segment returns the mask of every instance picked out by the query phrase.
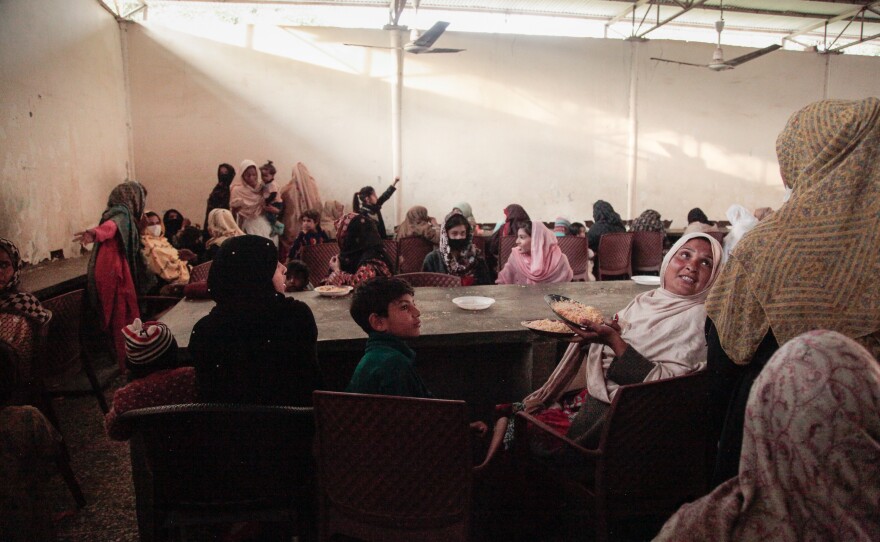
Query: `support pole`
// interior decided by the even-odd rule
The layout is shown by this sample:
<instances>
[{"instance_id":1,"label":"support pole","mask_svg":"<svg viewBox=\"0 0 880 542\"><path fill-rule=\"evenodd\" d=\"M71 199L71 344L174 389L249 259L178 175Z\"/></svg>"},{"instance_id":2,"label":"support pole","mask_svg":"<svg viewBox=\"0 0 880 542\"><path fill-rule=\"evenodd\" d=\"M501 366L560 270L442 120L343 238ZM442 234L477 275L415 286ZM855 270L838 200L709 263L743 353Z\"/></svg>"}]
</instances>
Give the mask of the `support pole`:
<instances>
[{"instance_id":1,"label":"support pole","mask_svg":"<svg viewBox=\"0 0 880 542\"><path fill-rule=\"evenodd\" d=\"M391 44L395 60L395 70L392 82L391 103L391 114L392 124L391 128L392 142L392 179L400 178L402 171L402 106L404 51L402 47L402 34L404 30L397 28L391 31ZM401 195L405 182L398 186L395 199L395 213L396 219L395 224L402 222L402 214Z\"/></svg>"}]
</instances>

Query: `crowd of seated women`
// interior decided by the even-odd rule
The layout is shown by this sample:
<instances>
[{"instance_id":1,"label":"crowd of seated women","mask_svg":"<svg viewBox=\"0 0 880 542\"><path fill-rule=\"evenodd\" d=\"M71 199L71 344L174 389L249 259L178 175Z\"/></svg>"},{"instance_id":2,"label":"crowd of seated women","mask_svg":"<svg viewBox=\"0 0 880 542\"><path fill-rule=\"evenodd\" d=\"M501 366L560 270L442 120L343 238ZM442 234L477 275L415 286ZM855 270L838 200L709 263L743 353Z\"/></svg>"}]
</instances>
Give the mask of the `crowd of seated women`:
<instances>
[{"instance_id":1,"label":"crowd of seated women","mask_svg":"<svg viewBox=\"0 0 880 542\"><path fill-rule=\"evenodd\" d=\"M776 141L780 170L791 197L777 210L759 218L737 207L727 213L738 242L729 250L709 234L714 226L698 208L688 213L688 231L667 252L660 270L660 288L642 293L601 324L584 320L548 381L520 402L497 409L506 416L522 409L585 448L594 448L619 386L671 378L703 370L711 375L710 410L712 441L718 443L711 493L682 507L659 532L658 540L880 540L880 367L880 227L880 99L858 101L827 100L807 106L792 117ZM115 187L99 225L76 235L85 243L96 242L89 268L89 296L103 330L113 337L121 366L133 381L118 391L106 423L111 437L124 439L128 434L116 421L121 411L160 403L193 400L262 404L311 405L311 391L323 387L317 363L317 326L308 305L283 295L293 281L279 261L277 245L266 233L274 197L255 190L257 166L246 160L240 185L232 184L229 209L208 209L208 247L214 250L207 291L217 305L194 328L189 342L193 368L179 369L174 340L161 322L140 322L136 297L158 278L173 284L185 275L187 254L172 254L179 212L170 214L171 227L150 213L142 223L146 190L132 181ZM429 397L405 340L417 336L420 316L414 291L390 278L392 265L382 248L381 206L398 181L379 198L372 189L358 191L359 211L338 216L333 226L340 249L327 282L364 287L351 314L370 335L367 351L349 390L416 389L393 380L401 375L419 384L416 396ZM571 280L572 272L552 230L530 218L522 206L510 205L483 252L473 245L477 229L469 205L459 204L439 223L416 207L397 231L399 236L420 235L438 246L425 258L424 270L459 275L470 284L490 284L502 237L516 235L516 247L494 282L524 285ZM27 354L34 330L52 318L33 296L17 290L21 263L13 243L0 239L0 328L5 342ZM602 235L626 230L612 205L600 200L594 205L593 224L586 233L591 248ZM26 453L44 458L54 430L34 411L24 411L29 442L39 444ZM631 224L634 231L664 231L658 212L647 210ZM557 450L538 441L532 453L553 462ZM517 437L502 415L496 427L508 442ZM0 454L12 443L4 423ZM321 217L303 214L313 232ZM247 199L253 207L241 222L241 209ZM555 222L564 236L567 220ZM228 181L231 166L220 167ZM382 301L373 309L365 299ZM375 389L363 383L382 381Z\"/></svg>"}]
</instances>

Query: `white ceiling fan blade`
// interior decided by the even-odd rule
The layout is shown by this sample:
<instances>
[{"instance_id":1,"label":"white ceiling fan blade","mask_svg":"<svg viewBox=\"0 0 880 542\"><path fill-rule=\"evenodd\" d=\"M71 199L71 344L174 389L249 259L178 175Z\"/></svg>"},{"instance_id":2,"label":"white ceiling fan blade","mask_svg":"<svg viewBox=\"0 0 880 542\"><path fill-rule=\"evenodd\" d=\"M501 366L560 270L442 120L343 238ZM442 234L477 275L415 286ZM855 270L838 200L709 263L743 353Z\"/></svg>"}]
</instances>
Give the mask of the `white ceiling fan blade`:
<instances>
[{"instance_id":1,"label":"white ceiling fan blade","mask_svg":"<svg viewBox=\"0 0 880 542\"><path fill-rule=\"evenodd\" d=\"M370 45L362 44L344 43L344 45L349 46L368 48L387 49L396 49L395 47Z\"/></svg>"},{"instance_id":2,"label":"white ceiling fan blade","mask_svg":"<svg viewBox=\"0 0 880 542\"><path fill-rule=\"evenodd\" d=\"M665 62L678 64L683 65L699 67L708 67L708 64L700 64L685 62L666 59L654 57L651 57L651 60L653 60Z\"/></svg>"},{"instance_id":3,"label":"white ceiling fan blade","mask_svg":"<svg viewBox=\"0 0 880 542\"><path fill-rule=\"evenodd\" d=\"M418 51L410 51L416 54L439 53L456 53L461 52L466 50L464 49L437 48L429 49Z\"/></svg>"},{"instance_id":4,"label":"white ceiling fan blade","mask_svg":"<svg viewBox=\"0 0 880 542\"><path fill-rule=\"evenodd\" d=\"M759 50L748 53L727 61L724 63L729 66L734 67L769 53L781 48L782 46L778 44L774 44Z\"/></svg>"},{"instance_id":5,"label":"white ceiling fan blade","mask_svg":"<svg viewBox=\"0 0 880 542\"><path fill-rule=\"evenodd\" d=\"M412 45L420 47L431 47L436 40L442 35L450 23L438 20L430 29L425 32L417 39L412 42Z\"/></svg>"}]
</instances>

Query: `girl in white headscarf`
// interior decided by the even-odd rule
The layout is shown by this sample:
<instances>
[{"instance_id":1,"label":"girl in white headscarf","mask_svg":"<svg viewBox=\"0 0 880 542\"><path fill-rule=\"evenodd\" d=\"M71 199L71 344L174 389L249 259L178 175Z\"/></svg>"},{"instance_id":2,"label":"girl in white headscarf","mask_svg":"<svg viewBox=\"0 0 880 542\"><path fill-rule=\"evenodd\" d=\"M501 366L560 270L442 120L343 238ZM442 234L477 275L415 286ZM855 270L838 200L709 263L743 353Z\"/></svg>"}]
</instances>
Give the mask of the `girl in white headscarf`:
<instances>
[{"instance_id":1,"label":"girl in white headscarf","mask_svg":"<svg viewBox=\"0 0 880 542\"><path fill-rule=\"evenodd\" d=\"M730 232L724 237L723 260L726 262L737 243L741 240L744 235L756 226L759 222L746 208L735 203L728 208L726 215L731 224Z\"/></svg>"},{"instance_id":2,"label":"girl in white headscarf","mask_svg":"<svg viewBox=\"0 0 880 542\"><path fill-rule=\"evenodd\" d=\"M706 361L706 341L703 330L706 318L704 302L719 272L722 249L717 240L704 233L693 233L683 236L667 254L660 269L661 287L638 295L610 321L598 326L584 322L589 331L572 328L578 335L546 383L514 408L525 410L584 447L595 448L611 401L620 385L671 378L704 369ZM566 392L582 390L573 397Z\"/></svg>"},{"instance_id":3,"label":"girl in white headscarf","mask_svg":"<svg viewBox=\"0 0 880 542\"><path fill-rule=\"evenodd\" d=\"M240 176L231 184L230 203L230 208L235 216L239 225L244 232L248 234L256 235L270 239L277 243L277 237L272 236L273 230L272 225L266 217L265 213L277 213L279 209L266 204L263 186L256 163L251 160L245 160L241 163Z\"/></svg>"}]
</instances>

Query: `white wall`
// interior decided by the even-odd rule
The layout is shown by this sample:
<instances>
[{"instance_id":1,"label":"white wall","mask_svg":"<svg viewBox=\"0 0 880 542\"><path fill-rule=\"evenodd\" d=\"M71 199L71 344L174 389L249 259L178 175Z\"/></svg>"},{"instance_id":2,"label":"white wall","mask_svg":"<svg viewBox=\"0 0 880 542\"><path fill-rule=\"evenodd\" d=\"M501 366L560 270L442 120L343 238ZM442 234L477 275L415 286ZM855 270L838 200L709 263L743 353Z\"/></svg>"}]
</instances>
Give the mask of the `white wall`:
<instances>
[{"instance_id":1,"label":"white wall","mask_svg":"<svg viewBox=\"0 0 880 542\"><path fill-rule=\"evenodd\" d=\"M403 107L403 177L400 213L413 204L424 204L439 217L460 200L470 201L480 222L498 220L505 205L519 202L536 218L551 220L560 213L576 219L590 219L593 200L608 199L626 217L631 149L636 149L634 216L650 206L683 227L686 212L696 205L718 219L733 201L749 207L778 206L783 192L775 157L775 139L790 115L804 105L827 96L854 98L880 94L880 59L779 51L727 72L653 62L652 56L704 63L712 56L712 45L654 41L640 44L610 40L446 33L437 46L467 48L457 55L406 55ZM275 159L283 185L295 161L304 161L318 181L324 198L350 202L352 191L367 183L381 190L391 178L390 84L393 67L391 54L385 50L345 47L342 42L388 44L388 34L382 31L232 26L184 28L129 25L134 142L139 178L150 187L150 205L160 210L174 206L201 222L217 164L226 160L237 167L242 158ZM394 199L386 208L386 222L392 222L397 212ZM727 47L728 59L747 51ZM636 148L630 128L637 125Z\"/></svg>"},{"instance_id":2,"label":"white wall","mask_svg":"<svg viewBox=\"0 0 880 542\"><path fill-rule=\"evenodd\" d=\"M97 223L111 188L126 178L129 147L122 55L118 23L94 0L2 0L0 4L0 235L13 240L21 251L24 260L34 262L47 258L51 250L63 249L67 256L78 255L78 246L71 241L73 232Z\"/></svg>"}]
</instances>

